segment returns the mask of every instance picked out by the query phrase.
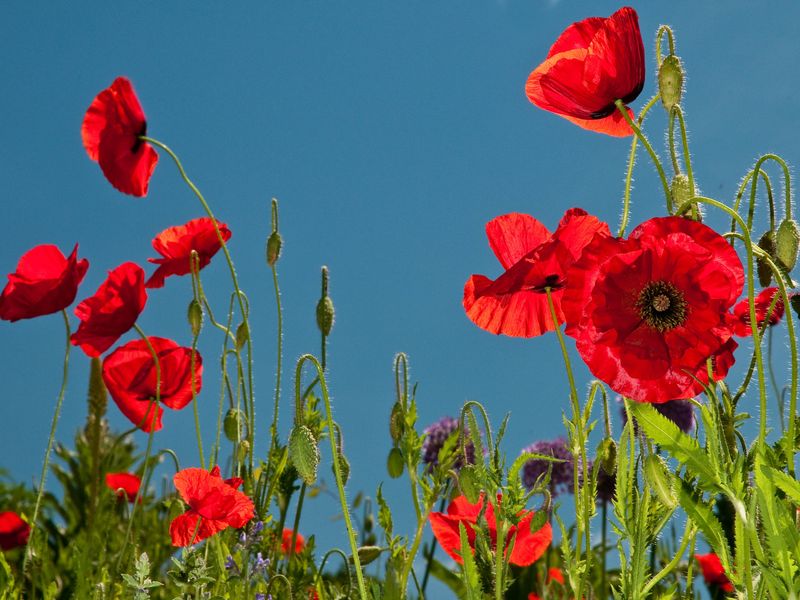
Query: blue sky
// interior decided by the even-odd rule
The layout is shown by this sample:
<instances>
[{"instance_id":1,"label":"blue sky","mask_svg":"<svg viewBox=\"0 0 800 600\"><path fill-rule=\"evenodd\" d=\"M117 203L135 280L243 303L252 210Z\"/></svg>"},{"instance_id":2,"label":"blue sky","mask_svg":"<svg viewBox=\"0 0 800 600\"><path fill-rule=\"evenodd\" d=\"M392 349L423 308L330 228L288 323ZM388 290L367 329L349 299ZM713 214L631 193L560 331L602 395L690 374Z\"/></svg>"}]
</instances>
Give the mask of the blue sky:
<instances>
[{"instance_id":1,"label":"blue sky","mask_svg":"<svg viewBox=\"0 0 800 600\"><path fill-rule=\"evenodd\" d=\"M565 209L578 205L617 225L629 142L589 133L532 106L524 96L524 82L561 30L575 20L616 11L616 3L506 0L502 2L368 2L130 3L7 3L0 7L0 38L4 145L0 146L5 234L0 250L0 272L12 271L20 254L37 243L55 243L65 250L77 242L91 266L78 298L92 294L108 270L129 259L144 264L155 233L203 214L166 156L162 156L146 200L122 196L109 185L81 148L80 121L93 96L120 74L131 78L149 119L149 134L172 146L233 236L230 246L252 307L260 445L265 450L275 369L275 313L270 276L263 259L271 197L279 198L284 249L279 268L285 312L286 373L299 355L319 349L314 313L321 265L328 264L337 316L329 347L330 385L353 471L350 490L372 494L385 475L386 425L393 395L392 358L400 350L410 354L412 379L419 382L420 425L453 413L469 398L482 401L496 423L509 411L512 416L505 448L511 457L529 442L562 435L561 413L567 409L567 389L554 335L524 341L493 336L471 325L461 309L462 287L472 272L496 276L500 269L485 240L484 223L500 213L528 212L553 229ZM648 62L647 83L635 109L654 91L653 40L659 23L673 24L687 72L686 110L697 178L705 194L730 202L739 180L760 154L772 150L795 162L799 124L795 72L800 56L799 5L785 1L755 12L750 2L637 3ZM0 408L2 462L16 478L30 481L38 475L59 380L63 341L59 316L0 325L0 372L7 395ZM184 277L153 293L139 323L148 334L190 341L184 313L192 290ZM76 350L59 438L68 441L84 420L88 360ZM175 448L186 467L197 463L191 414L168 412L156 446ZM632 223L663 213L660 186L644 156L636 168ZM201 345L208 369L200 407L206 444L211 443L219 386L213 370L219 351L219 337L209 332ZM340 523L329 522L338 504L324 496L311 502L300 529L316 533L323 548L345 542ZM219 258L202 274L211 299L221 311L230 285ZM401 528L410 522L405 480L385 483ZM658 109L646 129L663 158L665 118ZM111 405L111 425L121 430L129 424ZM285 403L280 426L287 434L292 409ZM587 370L577 366L581 386L590 381Z\"/></svg>"}]
</instances>

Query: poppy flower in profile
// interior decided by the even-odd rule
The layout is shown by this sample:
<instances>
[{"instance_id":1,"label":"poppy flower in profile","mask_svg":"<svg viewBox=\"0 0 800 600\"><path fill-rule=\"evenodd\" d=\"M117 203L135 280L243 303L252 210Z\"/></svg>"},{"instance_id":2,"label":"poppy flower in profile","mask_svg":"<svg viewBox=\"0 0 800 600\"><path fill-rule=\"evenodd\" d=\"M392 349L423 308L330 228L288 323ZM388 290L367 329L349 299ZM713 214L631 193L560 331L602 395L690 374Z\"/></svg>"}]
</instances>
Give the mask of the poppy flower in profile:
<instances>
[{"instance_id":1,"label":"poppy flower in profile","mask_svg":"<svg viewBox=\"0 0 800 600\"><path fill-rule=\"evenodd\" d=\"M104 382L111 396L124 415L136 426L146 432L157 431L162 428L163 409L155 402L157 375L153 357L144 339L135 339L116 349L103 360L102 373ZM202 358L198 351L194 352L194 382L192 383L192 349L180 346L172 340L156 337L147 337L158 357L160 369L160 402L174 410L180 410L192 401L192 384L196 395L202 389Z\"/></svg>"},{"instance_id":2,"label":"poppy flower in profile","mask_svg":"<svg viewBox=\"0 0 800 600\"><path fill-rule=\"evenodd\" d=\"M144 285L144 270L134 263L126 262L110 271L107 278L92 297L84 299L75 309L75 313L81 322L77 330L71 337L72 345L78 345L90 357L98 357L115 343L121 336L132 328L144 307L147 297Z\"/></svg>"},{"instance_id":3,"label":"poppy flower in profile","mask_svg":"<svg viewBox=\"0 0 800 600\"><path fill-rule=\"evenodd\" d=\"M151 145L141 140L140 136L147 135L147 124L143 111L129 79L123 77L117 77L111 86L98 94L88 109L84 118L81 131L84 146L91 160L98 162L104 175L112 185L122 193L142 197L147 195L149 181L158 160L158 155Z\"/></svg>"},{"instance_id":4,"label":"poppy flower in profile","mask_svg":"<svg viewBox=\"0 0 800 600\"><path fill-rule=\"evenodd\" d=\"M106 473L105 478L106 486L116 494L118 498L126 498L129 503L135 502L136 497L139 492L141 481L140 477L132 473L122 472L118 473Z\"/></svg>"},{"instance_id":5,"label":"poppy flower in profile","mask_svg":"<svg viewBox=\"0 0 800 600\"><path fill-rule=\"evenodd\" d=\"M463 496L455 497L449 506L446 513L432 512L429 517L430 524L436 539L449 556L460 565L463 561L460 555L461 547L459 523L464 525L470 546L474 552L475 530L478 525L478 517L483 508L484 498L483 493L476 504L472 504ZM519 523L510 527L505 543L505 549L514 538L514 545L509 559L510 563L519 566L528 566L542 556L552 541L552 529L549 522L535 532L531 532L530 525L535 512L526 510L517 515L521 518ZM493 549L497 544L497 535L494 507L489 503L484 513Z\"/></svg>"},{"instance_id":6,"label":"poppy flower in profile","mask_svg":"<svg viewBox=\"0 0 800 600\"><path fill-rule=\"evenodd\" d=\"M550 49L545 61L530 74L526 84L526 94L534 105L559 115L586 129L617 137L630 136L633 132L614 103L620 99L627 105L638 97L643 88L645 77L645 62L644 49L636 11L629 7L623 7L608 18L591 17L572 24L562 33Z\"/></svg>"},{"instance_id":7,"label":"poppy flower in profile","mask_svg":"<svg viewBox=\"0 0 800 600\"><path fill-rule=\"evenodd\" d=\"M784 305L782 300L779 295L774 306L767 319L767 314L774 297L779 289L775 287L768 287L761 291L755 299L755 305L756 319L759 327L763 326L766 320L769 326L779 323L784 314ZM736 304L733 309L733 318L734 335L741 337L747 337L752 335L752 330L750 322L749 301L747 297Z\"/></svg>"},{"instance_id":8,"label":"poppy flower in profile","mask_svg":"<svg viewBox=\"0 0 800 600\"><path fill-rule=\"evenodd\" d=\"M199 260L199 269L203 268L209 264L213 256L218 252L221 247L212 219L207 217L203 217L189 221L183 225L169 228L158 234L153 240L152 246L163 258L151 258L147 261L160 265L144 285L148 288L158 288L163 287L166 277L173 275L185 275L191 273L191 251L197 252ZM231 236L231 232L224 223L216 222L223 240L227 242Z\"/></svg>"},{"instance_id":9,"label":"poppy flower in profile","mask_svg":"<svg viewBox=\"0 0 800 600\"><path fill-rule=\"evenodd\" d=\"M281 541L281 552L285 555L289 555L291 548L291 544L294 531L289 528L284 528L282 532ZM305 546L305 538L299 533L297 532L295 542L294 553L297 554L301 552Z\"/></svg>"},{"instance_id":10,"label":"poppy flower in profile","mask_svg":"<svg viewBox=\"0 0 800 600\"><path fill-rule=\"evenodd\" d=\"M492 280L482 275L472 275L465 284L463 302L468 318L480 327L492 333L518 337L533 337L555 329L545 291L549 286L559 324L564 320L561 308L561 299L568 269L595 236L610 236L608 226L581 209L573 208L565 213L555 232L551 234L538 220L526 214L512 213L500 216L487 223L486 230L489 244L505 271L498 279Z\"/></svg>"},{"instance_id":11,"label":"poppy flower in profile","mask_svg":"<svg viewBox=\"0 0 800 600\"><path fill-rule=\"evenodd\" d=\"M229 527L241 528L254 516L254 504L249 497L224 481L220 476L199 468L186 468L173 475L173 482L182 499L188 504L189 508L173 520L169 528L173 546L182 547L197 543Z\"/></svg>"},{"instance_id":12,"label":"poppy flower in profile","mask_svg":"<svg viewBox=\"0 0 800 600\"><path fill-rule=\"evenodd\" d=\"M6 551L26 545L30 534L30 526L24 521L20 517L17 513L10 511L0 512L0 549Z\"/></svg>"},{"instance_id":13,"label":"poppy flower in profile","mask_svg":"<svg viewBox=\"0 0 800 600\"><path fill-rule=\"evenodd\" d=\"M706 225L679 216L649 219L633 231L628 239L601 238L589 245L570 271L562 305L567 318L566 333L576 339L578 351L593 374L619 393L636 401L657 403L694 397L703 390L703 381L708 381L706 360L713 359L716 379L724 376L733 361L729 310L741 293L744 277L742 264L734 249L719 235Z\"/></svg>"},{"instance_id":14,"label":"poppy flower in profile","mask_svg":"<svg viewBox=\"0 0 800 600\"><path fill-rule=\"evenodd\" d=\"M69 257L65 257L56 246L47 244L34 247L21 256L15 272L8 275L8 281L0 297L0 319L13 322L22 319L33 318L58 312L69 306L75 299L78 287L87 272L89 262L85 259L77 259L77 243Z\"/></svg>"},{"instance_id":15,"label":"poppy flower in profile","mask_svg":"<svg viewBox=\"0 0 800 600\"><path fill-rule=\"evenodd\" d=\"M695 558L700 565L706 584L710 586L718 586L722 592L729 593L734 591L734 587L726 575L718 555L713 552L708 554L695 554Z\"/></svg>"}]
</instances>

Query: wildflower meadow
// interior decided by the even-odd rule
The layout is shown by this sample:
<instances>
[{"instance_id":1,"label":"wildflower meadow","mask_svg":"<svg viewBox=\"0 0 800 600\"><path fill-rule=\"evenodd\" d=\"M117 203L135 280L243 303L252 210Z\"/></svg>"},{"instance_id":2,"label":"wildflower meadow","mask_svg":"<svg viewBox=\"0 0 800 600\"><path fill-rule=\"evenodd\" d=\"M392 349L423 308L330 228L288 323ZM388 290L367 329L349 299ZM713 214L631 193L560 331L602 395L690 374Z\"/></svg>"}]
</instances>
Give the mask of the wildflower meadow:
<instances>
[{"instance_id":1,"label":"wildflower meadow","mask_svg":"<svg viewBox=\"0 0 800 600\"><path fill-rule=\"evenodd\" d=\"M0 370L9 387L0 476L0 598L91 599L491 599L800 598L800 483L797 478L800 287L795 280L800 238L793 199L793 146L746 149L755 158L717 187L705 177L708 147L738 145L737 131L769 116L728 90L717 101L743 106L723 138L702 136L706 122L692 120L693 64L745 60L733 55L683 53L680 30L653 6L600 8L544 2L535 40L510 16L518 9L511 0L495 7L517 35L505 34L512 85L475 81L521 103L507 127L538 132L541 155L569 164L569 174L545 168L545 159L501 157L487 173L500 187L504 169L524 169L533 183L511 204L487 194L481 221L460 217L455 195L445 209L398 203L361 226L334 218L345 203L306 203L284 193L281 171L262 164L269 177L249 190L259 210L239 215L221 180L256 181L253 168L240 168L233 122L268 144L271 128L258 129L261 109L281 121L280 103L260 95L251 117L225 105L194 118L213 77L173 100L160 94L130 61L100 80L74 71L81 110L56 94L36 99L43 114L68 104L72 167L87 192L75 228L62 219L56 240L33 238L16 255L0 254L7 277L0 298L4 358ZM359 130L366 164L421 160L389 136L367 139L359 106L402 91L391 56L383 56L369 74L384 78L372 97L348 98L355 119L336 130L342 137ZM302 163L318 144L334 175L325 187L310 167L303 176L316 192L336 194L345 147L301 123L291 132L302 141L285 160ZM449 341L382 302L394 283L435 321L451 319L470 336ZM458 140L460 128L490 128L478 101L465 121L436 112L434 139ZM31 211L46 230L51 199L25 201L25 183L13 182L7 212ZM306 72L301 88L321 110L337 101L314 72ZM422 86L408 95L423 99L397 118L397 134L432 107ZM460 151L454 143L429 176L446 187ZM760 57L790 78L800 47ZM457 83L484 73L454 52L449 58ZM417 357L462 352L472 360L417 368ZM540 197L547 184L569 189L576 179L595 197L585 203L572 192ZM49 148L35 159L42 178L63 157ZM436 70L433 46L419 52L413 71ZM616 164L614 184L601 183L592 163ZM358 341L337 342L339 331L367 320ZM458 266L434 277L420 275L444 256ZM489 397L452 391L488 378ZM325 260L348 242L359 246L351 260ZM517 371L519 384L504 379L490 352ZM413 349L398 348L387 327L403 328ZM381 233L390 219L405 220L400 239ZM213 155L217 171L194 168L197 155ZM100 215L114 203L127 212L114 223ZM301 272L305 287L281 286L293 269ZM292 253L313 252L314 269L292 260ZM469 251L456 251L444 236L453 229ZM370 382L372 360L383 365L378 390ZM276 64L291 64L289 52L269 57ZM179 58L163 53L165 70Z\"/></svg>"}]
</instances>

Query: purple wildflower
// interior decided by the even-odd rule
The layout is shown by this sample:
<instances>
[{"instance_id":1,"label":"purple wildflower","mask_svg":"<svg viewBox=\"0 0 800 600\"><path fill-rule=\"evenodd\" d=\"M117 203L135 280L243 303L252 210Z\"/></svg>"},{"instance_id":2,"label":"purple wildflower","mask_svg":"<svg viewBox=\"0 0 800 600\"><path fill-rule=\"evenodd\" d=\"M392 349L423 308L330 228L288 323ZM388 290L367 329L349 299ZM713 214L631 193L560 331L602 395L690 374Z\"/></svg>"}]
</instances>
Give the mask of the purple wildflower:
<instances>
[{"instance_id":1,"label":"purple wildflower","mask_svg":"<svg viewBox=\"0 0 800 600\"><path fill-rule=\"evenodd\" d=\"M446 440L458 429L459 423L458 419L450 417L443 417L443 418L424 429L425 437L421 451L422 455L422 461L432 467L438 464L438 455ZM467 441L465 449L467 461L470 465L475 463L475 451L474 446L471 441ZM459 470L463 463L463 459L460 448L456 450L459 455L455 460L454 467Z\"/></svg>"},{"instance_id":2,"label":"purple wildflower","mask_svg":"<svg viewBox=\"0 0 800 600\"><path fill-rule=\"evenodd\" d=\"M529 490L535 486L538 480L552 468L549 485L550 492L554 496L565 492L574 493L574 459L563 438L558 438L554 440L544 440L536 442L523 449L523 453L527 452L549 456L562 460L564 462L555 462L539 459L532 459L526 462L523 468L521 477L524 486Z\"/></svg>"},{"instance_id":3,"label":"purple wildflower","mask_svg":"<svg viewBox=\"0 0 800 600\"><path fill-rule=\"evenodd\" d=\"M688 400L679 399L666 402L653 404L657 411L677 425L679 429L685 433L690 432L695 426L695 418L692 403ZM627 414L623 405L621 411L622 415L623 425L627 422ZM638 433L638 426L636 430Z\"/></svg>"},{"instance_id":4,"label":"purple wildflower","mask_svg":"<svg viewBox=\"0 0 800 600\"><path fill-rule=\"evenodd\" d=\"M270 562L268 558L264 558L261 552L258 552L254 560L253 571L255 573L264 573Z\"/></svg>"},{"instance_id":5,"label":"purple wildflower","mask_svg":"<svg viewBox=\"0 0 800 600\"><path fill-rule=\"evenodd\" d=\"M232 555L228 555L225 561L225 569L235 574L239 574L239 569Z\"/></svg>"}]
</instances>

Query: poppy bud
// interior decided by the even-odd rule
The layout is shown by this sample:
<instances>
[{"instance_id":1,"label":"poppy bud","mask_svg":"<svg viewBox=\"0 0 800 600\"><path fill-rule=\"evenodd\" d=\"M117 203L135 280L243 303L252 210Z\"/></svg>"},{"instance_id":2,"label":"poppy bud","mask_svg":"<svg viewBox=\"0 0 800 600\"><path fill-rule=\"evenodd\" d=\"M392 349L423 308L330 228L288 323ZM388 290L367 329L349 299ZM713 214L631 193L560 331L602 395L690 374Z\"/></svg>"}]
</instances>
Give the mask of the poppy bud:
<instances>
[{"instance_id":1,"label":"poppy bud","mask_svg":"<svg viewBox=\"0 0 800 600\"><path fill-rule=\"evenodd\" d=\"M289 456L300 477L309 485L315 484L317 475L317 470L320 460L320 453L315 439L310 429L304 425L294 427L290 435L289 444Z\"/></svg>"},{"instance_id":2,"label":"poppy bud","mask_svg":"<svg viewBox=\"0 0 800 600\"><path fill-rule=\"evenodd\" d=\"M670 54L662 62L659 68L658 75L659 92L662 103L665 109L669 112L673 106L680 103L683 90L683 71L680 59L677 56Z\"/></svg>"},{"instance_id":3,"label":"poppy bud","mask_svg":"<svg viewBox=\"0 0 800 600\"><path fill-rule=\"evenodd\" d=\"M458 474L458 485L461 492L469 502L473 504L479 502L481 487L478 481L476 466L468 464L461 468Z\"/></svg>"},{"instance_id":4,"label":"poppy bud","mask_svg":"<svg viewBox=\"0 0 800 600\"><path fill-rule=\"evenodd\" d=\"M350 473L350 466L349 462L346 458L342 452L337 452L337 457L339 464L342 481L343 485L347 483ZM332 467L333 472L335 478L335 469Z\"/></svg>"},{"instance_id":5,"label":"poppy bud","mask_svg":"<svg viewBox=\"0 0 800 600\"><path fill-rule=\"evenodd\" d=\"M673 177L671 185L671 194L675 204L675 206L681 206L692 198L694 194L690 187L688 177L680 172Z\"/></svg>"},{"instance_id":6,"label":"poppy bud","mask_svg":"<svg viewBox=\"0 0 800 600\"><path fill-rule=\"evenodd\" d=\"M758 242L758 246L771 257L775 257L777 249L775 239L775 232L770 230L764 233ZM770 285L772 278L772 271L768 264L761 257L756 257L759 282L763 288Z\"/></svg>"},{"instance_id":7,"label":"poppy bud","mask_svg":"<svg viewBox=\"0 0 800 600\"><path fill-rule=\"evenodd\" d=\"M599 443L597 450L597 459L605 473L612 475L616 472L616 462L617 450L615 441L611 438L606 438Z\"/></svg>"},{"instance_id":8,"label":"poppy bud","mask_svg":"<svg viewBox=\"0 0 800 600\"><path fill-rule=\"evenodd\" d=\"M241 350L249 339L249 330L247 325L244 321L238 326L235 337L236 345L237 350Z\"/></svg>"},{"instance_id":9,"label":"poppy bud","mask_svg":"<svg viewBox=\"0 0 800 600\"><path fill-rule=\"evenodd\" d=\"M654 454L649 454L644 462L644 469L647 481L653 489L660 500L664 505L672 509L677 506L677 501L672 483L672 476L667 470L661 458Z\"/></svg>"},{"instance_id":10,"label":"poppy bud","mask_svg":"<svg viewBox=\"0 0 800 600\"><path fill-rule=\"evenodd\" d=\"M399 402L395 402L392 409L390 417L389 426L390 435L394 443L397 443L402 435L403 429L403 420L402 407Z\"/></svg>"},{"instance_id":11,"label":"poppy bud","mask_svg":"<svg viewBox=\"0 0 800 600\"><path fill-rule=\"evenodd\" d=\"M230 408L225 415L223 425L224 432L226 437L229 441L234 442L239 440L239 427L244 428L245 422L245 418L241 410L234 408Z\"/></svg>"},{"instance_id":12,"label":"poppy bud","mask_svg":"<svg viewBox=\"0 0 800 600\"><path fill-rule=\"evenodd\" d=\"M776 234L776 257L785 268L790 271L794 268L797 259L798 251L798 246L800 242L800 231L795 221L786 217L780 224Z\"/></svg>"},{"instance_id":13,"label":"poppy bud","mask_svg":"<svg viewBox=\"0 0 800 600\"><path fill-rule=\"evenodd\" d=\"M203 312L202 307L196 299L193 299L190 303L188 308L187 317L194 337L197 337L201 331L203 319Z\"/></svg>"},{"instance_id":14,"label":"poppy bud","mask_svg":"<svg viewBox=\"0 0 800 600\"><path fill-rule=\"evenodd\" d=\"M357 551L360 563L363 566L369 564L375 560L379 557L382 551L380 547L372 545L367 546L363 546L359 547Z\"/></svg>"},{"instance_id":15,"label":"poppy bud","mask_svg":"<svg viewBox=\"0 0 800 600\"><path fill-rule=\"evenodd\" d=\"M334 306L332 301L328 294L328 267L322 266L322 291L321 296L316 308L316 318L318 327L324 336L329 336L334 322Z\"/></svg>"},{"instance_id":16,"label":"poppy bud","mask_svg":"<svg viewBox=\"0 0 800 600\"><path fill-rule=\"evenodd\" d=\"M387 460L387 471L391 478L398 478L402 475L404 467L404 460L401 451L397 448L392 448L389 453Z\"/></svg>"},{"instance_id":17,"label":"poppy bud","mask_svg":"<svg viewBox=\"0 0 800 600\"><path fill-rule=\"evenodd\" d=\"M266 259L269 266L271 267L275 265L280 256L282 245L282 239L280 235L277 231L273 231L269 237L267 242L266 253Z\"/></svg>"}]
</instances>

